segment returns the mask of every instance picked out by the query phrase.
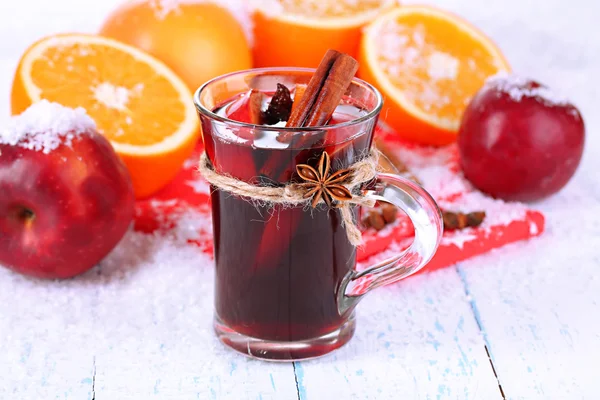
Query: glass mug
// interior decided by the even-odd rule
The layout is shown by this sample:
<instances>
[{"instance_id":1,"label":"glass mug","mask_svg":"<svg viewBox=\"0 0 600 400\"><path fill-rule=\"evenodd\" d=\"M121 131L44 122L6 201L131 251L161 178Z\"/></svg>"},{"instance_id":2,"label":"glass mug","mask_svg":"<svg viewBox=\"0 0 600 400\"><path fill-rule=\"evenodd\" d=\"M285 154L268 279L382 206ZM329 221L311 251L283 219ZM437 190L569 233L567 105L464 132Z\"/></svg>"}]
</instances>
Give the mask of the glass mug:
<instances>
[{"instance_id":1,"label":"glass mug","mask_svg":"<svg viewBox=\"0 0 600 400\"><path fill-rule=\"evenodd\" d=\"M349 342L355 330L354 308L365 293L377 287L397 281L421 269L435 253L442 234L442 220L440 211L432 197L422 188L413 182L396 175L379 173L375 183L363 188L364 195L379 202L389 203L404 211L415 226L415 240L407 250L360 272L356 271L356 249L349 241L341 221L340 210L321 204L315 208L264 204L212 187L211 193L216 271L214 328L220 341L238 351L252 357L271 360L295 360L321 356ZM355 78L346 92L344 104L334 116L338 123L318 128L289 128L248 124L227 118L227 105L251 89L273 92L279 82L291 89L296 84L307 84L315 70L296 68L264 68L232 73L209 81L196 91L194 99L201 122L206 153L215 171L254 184L283 185L292 181L297 182L296 165L306 163L315 166L324 150L330 154L332 170L347 168L368 154L382 103L381 95L372 85ZM273 139L283 131L293 139L284 145ZM358 207L353 207L354 216L358 217Z\"/></svg>"}]
</instances>

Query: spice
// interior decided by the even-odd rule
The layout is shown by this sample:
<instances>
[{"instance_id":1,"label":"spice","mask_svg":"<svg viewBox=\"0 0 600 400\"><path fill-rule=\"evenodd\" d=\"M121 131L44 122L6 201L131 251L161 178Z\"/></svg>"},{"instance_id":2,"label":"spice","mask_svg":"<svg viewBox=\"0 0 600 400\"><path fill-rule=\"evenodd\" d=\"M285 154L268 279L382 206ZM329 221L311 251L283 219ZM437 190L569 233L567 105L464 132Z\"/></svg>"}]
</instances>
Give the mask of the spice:
<instances>
[{"instance_id":1,"label":"spice","mask_svg":"<svg viewBox=\"0 0 600 400\"><path fill-rule=\"evenodd\" d=\"M322 197L328 206L332 205L333 200L340 201L352 200L352 195L348 189L341 184L349 178L351 172L348 168L330 174L330 159L328 153L324 151L321 156L319 163L318 170L316 170L308 164L300 164L296 167L298 175L306 182L299 185L309 189L304 196L304 198L312 198L311 204L314 209Z\"/></svg>"},{"instance_id":2,"label":"spice","mask_svg":"<svg viewBox=\"0 0 600 400\"><path fill-rule=\"evenodd\" d=\"M476 227L482 224L485 218L486 214L484 211L479 211L467 213L447 211L443 211L442 213L444 225L444 230L452 230L463 229L469 227Z\"/></svg>"},{"instance_id":3,"label":"spice","mask_svg":"<svg viewBox=\"0 0 600 400\"><path fill-rule=\"evenodd\" d=\"M284 85L280 83L277 83L277 89L270 102L267 108L262 115L262 120L264 124L271 125L275 124L281 121L286 121L289 119L292 109L292 101L289 89Z\"/></svg>"},{"instance_id":4,"label":"spice","mask_svg":"<svg viewBox=\"0 0 600 400\"><path fill-rule=\"evenodd\" d=\"M291 127L300 127L323 126L328 122L343 96L355 75L358 68L358 62L350 56L333 50L328 50L308 84L303 94L297 107L291 115L287 122L286 126Z\"/></svg>"},{"instance_id":5,"label":"spice","mask_svg":"<svg viewBox=\"0 0 600 400\"><path fill-rule=\"evenodd\" d=\"M383 217L380 213L375 210L369 210L368 214L367 219L368 226L373 228L377 230L377 231L381 230L385 227L386 223Z\"/></svg>"},{"instance_id":6,"label":"spice","mask_svg":"<svg viewBox=\"0 0 600 400\"><path fill-rule=\"evenodd\" d=\"M397 218L398 209L394 206L390 204L383 204L381 207L381 213L384 220L386 224L389 224L395 222Z\"/></svg>"},{"instance_id":7,"label":"spice","mask_svg":"<svg viewBox=\"0 0 600 400\"><path fill-rule=\"evenodd\" d=\"M392 223L396 221L397 217L398 209L394 206L390 204L384 203L379 207L368 210L365 216L362 221L363 225L368 228L373 228L378 231L382 230L385 226Z\"/></svg>"}]
</instances>

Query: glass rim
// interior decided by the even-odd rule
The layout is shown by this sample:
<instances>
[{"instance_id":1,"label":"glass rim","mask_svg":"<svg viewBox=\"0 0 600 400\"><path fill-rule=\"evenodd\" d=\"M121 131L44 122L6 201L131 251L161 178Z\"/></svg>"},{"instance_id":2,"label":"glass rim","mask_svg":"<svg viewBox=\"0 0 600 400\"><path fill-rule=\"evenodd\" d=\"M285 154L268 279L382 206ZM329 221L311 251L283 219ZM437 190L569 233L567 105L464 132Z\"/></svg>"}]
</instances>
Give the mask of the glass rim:
<instances>
[{"instance_id":1,"label":"glass rim","mask_svg":"<svg viewBox=\"0 0 600 400\"><path fill-rule=\"evenodd\" d=\"M238 121L222 116L218 115L203 105L200 100L201 93L209 87L210 85L233 76L248 74L254 72L316 72L315 68L289 67L265 67L263 68L255 68L237 71L218 76L206 82L195 91L193 98L194 103L198 112L212 119L229 125L233 125L242 128L259 129L263 131L292 132L300 133L313 132L321 132L357 125L376 117L380 112L383 106L383 98L380 92L371 84L359 78L355 77L352 79L352 83L356 83L367 88L376 96L376 104L374 108L366 114L355 119L338 124L315 127L278 127L266 125L260 125Z\"/></svg>"}]
</instances>

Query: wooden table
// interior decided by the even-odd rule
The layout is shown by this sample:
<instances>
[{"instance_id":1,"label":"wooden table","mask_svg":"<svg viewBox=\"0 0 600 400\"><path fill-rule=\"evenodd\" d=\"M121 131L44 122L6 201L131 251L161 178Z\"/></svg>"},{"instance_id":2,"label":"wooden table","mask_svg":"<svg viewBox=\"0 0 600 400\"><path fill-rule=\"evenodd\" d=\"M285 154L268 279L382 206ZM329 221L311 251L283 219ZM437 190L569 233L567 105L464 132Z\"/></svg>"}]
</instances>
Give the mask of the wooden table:
<instances>
[{"instance_id":1,"label":"wooden table","mask_svg":"<svg viewBox=\"0 0 600 400\"><path fill-rule=\"evenodd\" d=\"M468 0L436 0L436 4L456 12L478 25L497 41L516 70L535 77L570 95L582 110L589 131L584 163L573 182L560 194L536 206L548 214L548 232L538 240L512 246L435 273L421 275L372 294L358 309L358 330L352 342L338 352L318 360L288 364L273 364L250 360L224 348L215 339L211 329L213 275L211 261L195 249L176 240L165 240L133 233L96 269L80 278L63 282L39 282L0 269L0 399L9 399L331 399L549 399L598 399L596 387L600 378L600 254L599 106L600 38L597 33L600 5L584 0L560 1L506 0L498 3ZM26 46L42 35L63 31L93 31L118 0L96 1L61 0L0 2L0 113L3 124L8 114L8 95L16 62Z\"/></svg>"}]
</instances>

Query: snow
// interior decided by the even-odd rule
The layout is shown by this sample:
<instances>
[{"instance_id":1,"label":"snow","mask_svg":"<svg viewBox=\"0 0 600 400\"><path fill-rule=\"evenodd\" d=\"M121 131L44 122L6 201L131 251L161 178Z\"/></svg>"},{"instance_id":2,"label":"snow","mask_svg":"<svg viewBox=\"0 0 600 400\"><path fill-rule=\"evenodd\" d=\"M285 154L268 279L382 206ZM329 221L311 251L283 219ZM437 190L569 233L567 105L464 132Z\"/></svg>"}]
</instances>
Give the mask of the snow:
<instances>
[{"instance_id":1,"label":"snow","mask_svg":"<svg viewBox=\"0 0 600 400\"><path fill-rule=\"evenodd\" d=\"M389 146L396 155L420 181L420 182L437 201L441 209L466 213L478 211L486 211L486 217L480 228L487 228L500 225L506 225L515 220L522 220L525 216L527 208L524 204L516 202L508 203L502 200L492 198L476 190L472 185L463 175L459 168L457 154L457 147L453 144L440 149L428 148L412 150Z\"/></svg>"},{"instance_id":2,"label":"snow","mask_svg":"<svg viewBox=\"0 0 600 400\"><path fill-rule=\"evenodd\" d=\"M70 146L75 137L84 133L88 134L96 129L95 122L89 117L84 109L80 107L73 109L54 103L43 100L34 104L21 114L10 119L8 126L0 131L0 144L4 144L22 147L28 149L48 153L62 145Z\"/></svg>"},{"instance_id":3,"label":"snow","mask_svg":"<svg viewBox=\"0 0 600 400\"><path fill-rule=\"evenodd\" d=\"M443 80L441 79L452 80L457 78L459 66L459 61L451 55L440 51L435 51L427 58L428 65L427 72L429 76L435 80Z\"/></svg>"},{"instance_id":4,"label":"snow","mask_svg":"<svg viewBox=\"0 0 600 400\"><path fill-rule=\"evenodd\" d=\"M212 220L210 212L207 206L197 208L191 207L184 203L173 200L151 200L150 204L157 216L157 221L159 225L155 236L164 238L167 240L172 240L178 244L185 245L189 245L189 241L195 241L203 247L204 242L212 241Z\"/></svg>"},{"instance_id":5,"label":"snow","mask_svg":"<svg viewBox=\"0 0 600 400\"><path fill-rule=\"evenodd\" d=\"M107 82L103 82L92 89L96 100L107 107L121 111L125 111L129 100L130 91L124 87L116 86Z\"/></svg>"},{"instance_id":6,"label":"snow","mask_svg":"<svg viewBox=\"0 0 600 400\"><path fill-rule=\"evenodd\" d=\"M185 184L191 187L194 192L200 194L209 194L210 192L210 186L207 182L202 179L198 178L200 179L190 180L186 181Z\"/></svg>"},{"instance_id":7,"label":"snow","mask_svg":"<svg viewBox=\"0 0 600 400\"><path fill-rule=\"evenodd\" d=\"M445 94L448 90L448 82L457 78L460 68L460 61L450 53L442 51L432 44L427 42L428 33L425 26L419 23L413 26L397 24L394 20L382 24L378 35L381 45L377 50L382 68L390 78L394 82L403 88L404 95L427 111L444 108L451 101ZM424 72L428 78L422 77Z\"/></svg>"},{"instance_id":8,"label":"snow","mask_svg":"<svg viewBox=\"0 0 600 400\"><path fill-rule=\"evenodd\" d=\"M443 198L452 196L470 189L472 185L460 175L449 170L446 166L435 166L411 169L411 171L435 198Z\"/></svg>"},{"instance_id":9,"label":"snow","mask_svg":"<svg viewBox=\"0 0 600 400\"><path fill-rule=\"evenodd\" d=\"M475 240L477 237L476 235L469 232L470 231L466 229L460 231L452 232L444 235L440 244L443 245L453 245L461 249L463 249L465 243Z\"/></svg>"},{"instance_id":10,"label":"snow","mask_svg":"<svg viewBox=\"0 0 600 400\"><path fill-rule=\"evenodd\" d=\"M502 72L487 79L485 85L507 94L515 101L519 102L524 98L535 98L549 105L563 105L570 104L569 99L564 96L559 94L548 87L543 85L538 87L531 87L531 79L515 74L509 74Z\"/></svg>"}]
</instances>

